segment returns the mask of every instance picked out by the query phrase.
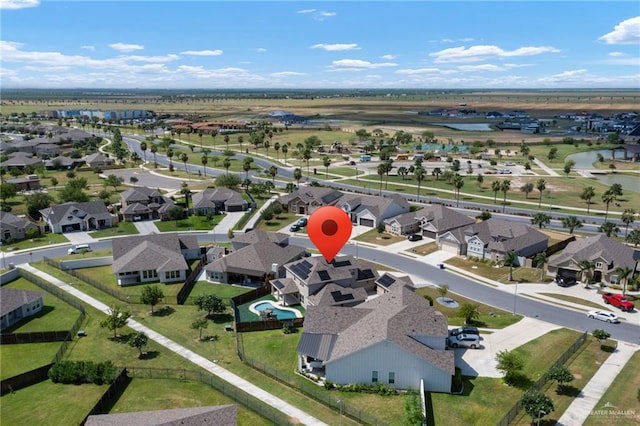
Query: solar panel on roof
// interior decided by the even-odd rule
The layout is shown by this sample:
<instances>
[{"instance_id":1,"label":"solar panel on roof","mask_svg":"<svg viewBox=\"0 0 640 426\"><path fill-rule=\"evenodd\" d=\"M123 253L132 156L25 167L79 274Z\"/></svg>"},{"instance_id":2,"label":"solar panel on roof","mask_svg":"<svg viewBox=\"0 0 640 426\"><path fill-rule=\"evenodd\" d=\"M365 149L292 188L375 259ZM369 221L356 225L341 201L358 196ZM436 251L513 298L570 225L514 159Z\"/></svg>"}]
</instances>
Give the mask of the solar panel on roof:
<instances>
[{"instance_id":1,"label":"solar panel on roof","mask_svg":"<svg viewBox=\"0 0 640 426\"><path fill-rule=\"evenodd\" d=\"M339 267L350 266L351 264L352 263L348 260L340 261L335 261L335 260L332 262L334 267Z\"/></svg>"},{"instance_id":2,"label":"solar panel on roof","mask_svg":"<svg viewBox=\"0 0 640 426\"><path fill-rule=\"evenodd\" d=\"M353 300L354 298L353 294L343 294L339 291L334 291L330 293L335 302L340 302L348 300Z\"/></svg>"},{"instance_id":3,"label":"solar panel on roof","mask_svg":"<svg viewBox=\"0 0 640 426\"><path fill-rule=\"evenodd\" d=\"M374 277L374 276L373 272L369 269L365 269L367 270L358 270L358 275L357 279L360 280L369 279Z\"/></svg>"},{"instance_id":4,"label":"solar panel on roof","mask_svg":"<svg viewBox=\"0 0 640 426\"><path fill-rule=\"evenodd\" d=\"M322 281L326 281L330 279L330 277L327 271L326 270L322 270L317 273Z\"/></svg>"},{"instance_id":5,"label":"solar panel on roof","mask_svg":"<svg viewBox=\"0 0 640 426\"><path fill-rule=\"evenodd\" d=\"M387 274L384 275L378 279L378 283L384 286L384 287L388 287L394 283L396 281L395 278L394 278Z\"/></svg>"}]
</instances>

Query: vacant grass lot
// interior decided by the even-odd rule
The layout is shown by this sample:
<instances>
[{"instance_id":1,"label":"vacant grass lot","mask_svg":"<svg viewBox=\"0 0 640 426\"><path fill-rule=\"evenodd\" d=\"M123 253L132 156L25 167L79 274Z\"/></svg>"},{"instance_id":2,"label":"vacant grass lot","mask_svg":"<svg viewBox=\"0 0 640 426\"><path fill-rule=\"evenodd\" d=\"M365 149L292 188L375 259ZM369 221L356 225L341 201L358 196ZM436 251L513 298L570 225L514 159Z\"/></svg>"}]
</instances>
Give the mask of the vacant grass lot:
<instances>
[{"instance_id":1,"label":"vacant grass lot","mask_svg":"<svg viewBox=\"0 0 640 426\"><path fill-rule=\"evenodd\" d=\"M504 284L512 284L516 282L525 283L534 283L551 282L553 277L544 276L542 281L540 280L541 270L536 268L522 267L513 267L513 281L509 281L509 267L502 266L498 267L492 266L490 262L484 262L474 259L459 257L454 257L444 262L447 264L458 267L468 272L477 274L488 279L500 282Z\"/></svg>"},{"instance_id":2,"label":"vacant grass lot","mask_svg":"<svg viewBox=\"0 0 640 426\"><path fill-rule=\"evenodd\" d=\"M15 344L0 346L0 379L5 379L34 369L51 363L62 342L49 342L45 343Z\"/></svg>"},{"instance_id":3,"label":"vacant grass lot","mask_svg":"<svg viewBox=\"0 0 640 426\"><path fill-rule=\"evenodd\" d=\"M81 422L106 389L107 385L100 386L92 384L75 385L55 384L47 380L1 397L0 423L7 425L14 425L25 424L27 418L29 423L44 425L75 425Z\"/></svg>"},{"instance_id":4,"label":"vacant grass lot","mask_svg":"<svg viewBox=\"0 0 640 426\"><path fill-rule=\"evenodd\" d=\"M133 222L126 222L122 221L117 223L118 224L114 227L100 230L89 233L91 237L96 239L100 238L127 235L133 235L139 233Z\"/></svg>"},{"instance_id":5,"label":"vacant grass lot","mask_svg":"<svg viewBox=\"0 0 640 426\"><path fill-rule=\"evenodd\" d=\"M203 383L185 380L155 379L147 379L135 378L130 381L125 389L109 412L110 414L157 410L185 408L205 406L236 404L231 399L218 392L213 388ZM241 405L237 405L237 425L269 425L269 422Z\"/></svg>"},{"instance_id":6,"label":"vacant grass lot","mask_svg":"<svg viewBox=\"0 0 640 426\"><path fill-rule=\"evenodd\" d=\"M640 365L640 351L636 351L596 405L595 409L604 412L598 415L592 413L584 423L585 426L608 425L613 425L628 426L637 425L640 419L639 403L638 399L638 389L640 389L640 376L637 371L638 365ZM632 414L620 415L620 411L633 412ZM615 406L611 408L604 408L608 404ZM608 413L613 410L619 413Z\"/></svg>"}]
</instances>

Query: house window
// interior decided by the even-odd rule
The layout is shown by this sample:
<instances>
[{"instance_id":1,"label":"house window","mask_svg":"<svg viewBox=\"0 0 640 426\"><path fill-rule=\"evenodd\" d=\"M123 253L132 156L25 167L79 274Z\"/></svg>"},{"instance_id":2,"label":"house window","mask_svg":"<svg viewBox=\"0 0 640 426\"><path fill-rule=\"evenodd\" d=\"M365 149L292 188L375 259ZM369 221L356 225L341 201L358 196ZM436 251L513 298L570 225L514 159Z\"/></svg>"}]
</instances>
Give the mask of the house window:
<instances>
[{"instance_id":1,"label":"house window","mask_svg":"<svg viewBox=\"0 0 640 426\"><path fill-rule=\"evenodd\" d=\"M389 372L389 376L388 383L390 384L394 384L395 382L395 373L393 372Z\"/></svg>"},{"instance_id":2,"label":"house window","mask_svg":"<svg viewBox=\"0 0 640 426\"><path fill-rule=\"evenodd\" d=\"M374 371L376 370L372 371L372 383L377 383L378 381L378 371Z\"/></svg>"},{"instance_id":3,"label":"house window","mask_svg":"<svg viewBox=\"0 0 640 426\"><path fill-rule=\"evenodd\" d=\"M169 271L165 272L165 277L166 279L170 279L179 278L180 276L180 271Z\"/></svg>"},{"instance_id":4,"label":"house window","mask_svg":"<svg viewBox=\"0 0 640 426\"><path fill-rule=\"evenodd\" d=\"M143 279L147 279L156 278L157 276L157 271L155 270L147 270L143 271Z\"/></svg>"},{"instance_id":5,"label":"house window","mask_svg":"<svg viewBox=\"0 0 640 426\"><path fill-rule=\"evenodd\" d=\"M291 207L291 212L296 213L298 210L298 206L294 204L292 204Z\"/></svg>"},{"instance_id":6,"label":"house window","mask_svg":"<svg viewBox=\"0 0 640 426\"><path fill-rule=\"evenodd\" d=\"M600 269L602 269L603 265L603 263L601 262L596 262L595 264L595 268Z\"/></svg>"}]
</instances>

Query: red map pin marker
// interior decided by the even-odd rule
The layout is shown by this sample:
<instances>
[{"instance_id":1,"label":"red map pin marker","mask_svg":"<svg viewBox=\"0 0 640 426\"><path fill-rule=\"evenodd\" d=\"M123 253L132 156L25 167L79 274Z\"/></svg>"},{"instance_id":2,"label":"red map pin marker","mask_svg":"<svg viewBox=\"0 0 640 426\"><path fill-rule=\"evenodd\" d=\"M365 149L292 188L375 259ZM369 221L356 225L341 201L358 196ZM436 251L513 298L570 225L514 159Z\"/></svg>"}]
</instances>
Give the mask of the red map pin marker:
<instances>
[{"instance_id":1,"label":"red map pin marker","mask_svg":"<svg viewBox=\"0 0 640 426\"><path fill-rule=\"evenodd\" d=\"M307 227L307 233L313 243L321 253L327 262L331 262L349 239L352 231L352 224L348 215L340 208L333 206L326 206L318 209L309 217Z\"/></svg>"}]
</instances>

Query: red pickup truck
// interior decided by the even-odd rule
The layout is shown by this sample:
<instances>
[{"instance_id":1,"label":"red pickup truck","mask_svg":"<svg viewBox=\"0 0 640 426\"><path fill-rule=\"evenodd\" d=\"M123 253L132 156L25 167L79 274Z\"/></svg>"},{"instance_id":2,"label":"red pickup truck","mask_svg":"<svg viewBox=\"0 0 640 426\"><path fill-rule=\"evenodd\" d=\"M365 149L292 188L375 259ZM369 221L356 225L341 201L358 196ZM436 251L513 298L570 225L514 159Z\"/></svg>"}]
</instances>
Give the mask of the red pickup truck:
<instances>
[{"instance_id":1,"label":"red pickup truck","mask_svg":"<svg viewBox=\"0 0 640 426\"><path fill-rule=\"evenodd\" d=\"M603 292L602 297L605 303L617 307L624 311L631 311L635 308L634 303L625 298L622 294L604 293Z\"/></svg>"}]
</instances>

